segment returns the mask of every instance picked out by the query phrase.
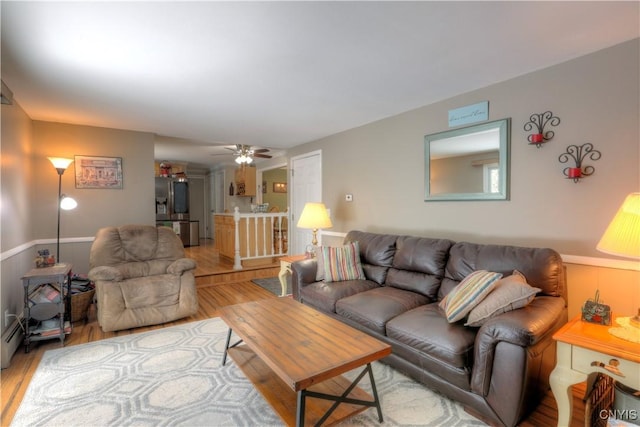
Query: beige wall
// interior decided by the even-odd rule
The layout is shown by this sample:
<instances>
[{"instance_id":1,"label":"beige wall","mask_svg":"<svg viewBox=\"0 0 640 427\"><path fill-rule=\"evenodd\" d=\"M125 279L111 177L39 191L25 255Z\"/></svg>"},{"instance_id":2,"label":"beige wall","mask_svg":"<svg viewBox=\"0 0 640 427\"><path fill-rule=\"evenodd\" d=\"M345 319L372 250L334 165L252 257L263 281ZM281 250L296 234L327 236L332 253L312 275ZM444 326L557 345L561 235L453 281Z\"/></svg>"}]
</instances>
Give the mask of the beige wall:
<instances>
[{"instance_id":1,"label":"beige wall","mask_svg":"<svg viewBox=\"0 0 640 427\"><path fill-rule=\"evenodd\" d=\"M30 192L34 182L31 155L33 148L33 137L32 122L15 100L13 105L2 105L1 116L1 158L0 176L1 191L0 228L0 251L2 256L0 270L0 312L22 313L22 288L20 277L33 266L34 255L29 244L36 236L29 218L34 208L31 203ZM1 319L3 332L6 327L3 315Z\"/></svg>"},{"instance_id":2,"label":"beige wall","mask_svg":"<svg viewBox=\"0 0 640 427\"><path fill-rule=\"evenodd\" d=\"M586 300L595 298L596 291L599 291L599 302L610 305L615 315L624 316L635 315L640 307L640 271L575 264L567 263L568 309L570 318L580 315L582 305Z\"/></svg>"},{"instance_id":3,"label":"beige wall","mask_svg":"<svg viewBox=\"0 0 640 427\"><path fill-rule=\"evenodd\" d=\"M32 122L16 101L13 105L2 105L1 114L1 151L0 156L1 166L0 170L1 176L1 223L0 244L3 251L16 247L35 238L36 234L28 220L33 210L29 194L34 182L33 169L31 159L33 148L33 129Z\"/></svg>"},{"instance_id":4,"label":"beige wall","mask_svg":"<svg viewBox=\"0 0 640 427\"><path fill-rule=\"evenodd\" d=\"M321 148L323 159L323 201L332 211L335 232L354 229L421 235L479 242L553 247L564 254L598 257L605 256L594 249L606 226L628 193L640 190L639 81L639 44L637 39L593 54L373 123L291 149L288 154L294 156ZM511 164L511 201L424 202L424 135L446 130L448 110L486 100L489 101L490 120L512 117ZM592 162L596 173L576 184L564 178L558 158L570 144L582 144L587 142L602 152L602 159ZM533 113L541 113L549 109L562 120L555 129L555 138L540 148L528 144L523 127ZM354 201L350 203L344 201L344 193L353 193Z\"/></svg>"},{"instance_id":5,"label":"beige wall","mask_svg":"<svg viewBox=\"0 0 640 427\"><path fill-rule=\"evenodd\" d=\"M285 212L288 206L287 202L288 200L288 193L273 193L273 182L282 182L287 183L287 168L279 168L277 169L273 169L263 172L262 180L266 185L266 193L263 193L262 198L263 203L269 203L269 208L278 207L281 212Z\"/></svg>"},{"instance_id":6,"label":"beige wall","mask_svg":"<svg viewBox=\"0 0 640 427\"><path fill-rule=\"evenodd\" d=\"M123 168L123 189L75 189L75 163L72 164L62 177L62 192L76 199L78 207L71 211L63 211L61 218L61 239L73 237L92 237L100 227L134 223L155 225L154 186L154 136L149 133L37 121L33 121L34 145L33 159L35 187L32 196L40 208L34 211L32 224L38 238L56 238L56 208L58 175L46 156L55 156L72 158L76 155L115 157L121 157Z\"/></svg>"}]
</instances>

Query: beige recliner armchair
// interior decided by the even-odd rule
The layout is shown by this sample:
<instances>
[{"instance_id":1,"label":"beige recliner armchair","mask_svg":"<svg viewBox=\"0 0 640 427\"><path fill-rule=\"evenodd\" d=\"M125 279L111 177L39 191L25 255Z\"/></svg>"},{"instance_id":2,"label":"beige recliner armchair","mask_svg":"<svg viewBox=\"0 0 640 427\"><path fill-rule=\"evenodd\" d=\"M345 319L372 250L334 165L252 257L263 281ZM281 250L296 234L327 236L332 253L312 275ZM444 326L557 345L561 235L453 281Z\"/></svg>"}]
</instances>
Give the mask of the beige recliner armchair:
<instances>
[{"instance_id":1,"label":"beige recliner armchair","mask_svg":"<svg viewBox=\"0 0 640 427\"><path fill-rule=\"evenodd\" d=\"M170 228L145 225L127 225L119 227L107 227L99 230L91 247L89 278L94 281L96 286L97 318L102 329L106 332L162 323L189 316L196 313L198 308L197 296L193 271L197 265L194 260L186 258L181 240Z\"/></svg>"}]
</instances>

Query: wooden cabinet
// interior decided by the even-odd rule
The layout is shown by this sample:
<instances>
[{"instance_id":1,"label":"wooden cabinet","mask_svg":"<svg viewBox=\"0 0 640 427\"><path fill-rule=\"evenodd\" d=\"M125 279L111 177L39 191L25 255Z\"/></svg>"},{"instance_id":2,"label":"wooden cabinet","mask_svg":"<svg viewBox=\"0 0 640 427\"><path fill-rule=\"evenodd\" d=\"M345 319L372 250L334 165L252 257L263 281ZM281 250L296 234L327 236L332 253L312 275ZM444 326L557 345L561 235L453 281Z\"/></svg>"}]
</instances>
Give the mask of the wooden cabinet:
<instances>
[{"instance_id":1,"label":"wooden cabinet","mask_svg":"<svg viewBox=\"0 0 640 427\"><path fill-rule=\"evenodd\" d=\"M240 196L255 197L257 193L256 176L256 168L251 166L243 165L237 168L235 172L235 181L236 195Z\"/></svg>"},{"instance_id":2,"label":"wooden cabinet","mask_svg":"<svg viewBox=\"0 0 640 427\"><path fill-rule=\"evenodd\" d=\"M220 255L229 259L233 260L235 255L235 231L234 229L235 225L233 216L229 215L214 215L214 244Z\"/></svg>"},{"instance_id":3,"label":"wooden cabinet","mask_svg":"<svg viewBox=\"0 0 640 427\"><path fill-rule=\"evenodd\" d=\"M240 256L243 260L242 264L246 266L262 262L267 263L271 262L270 256L276 256L278 250L274 248L274 238L273 223L271 219L257 216L242 216L238 224L239 244ZM214 215L214 240L215 248L219 251L219 255L231 261L235 260L235 223L233 215L219 215Z\"/></svg>"}]
</instances>

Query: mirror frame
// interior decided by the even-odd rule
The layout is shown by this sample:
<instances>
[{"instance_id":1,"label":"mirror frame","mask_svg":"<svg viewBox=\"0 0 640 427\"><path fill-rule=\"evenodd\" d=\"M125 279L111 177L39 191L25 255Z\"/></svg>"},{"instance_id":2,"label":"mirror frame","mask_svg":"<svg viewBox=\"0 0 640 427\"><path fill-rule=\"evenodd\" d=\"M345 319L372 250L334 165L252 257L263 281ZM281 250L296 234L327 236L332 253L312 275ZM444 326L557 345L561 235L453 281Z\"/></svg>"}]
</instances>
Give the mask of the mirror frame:
<instances>
[{"instance_id":1,"label":"mirror frame","mask_svg":"<svg viewBox=\"0 0 640 427\"><path fill-rule=\"evenodd\" d=\"M482 200L509 200L510 164L509 166L510 152L511 130L511 118L502 119L445 131L433 134L425 135L424 139L425 155L425 201L459 201ZM454 193L430 194L430 145L432 142L487 130L491 129L499 129L500 136L499 141L499 191L496 193Z\"/></svg>"}]
</instances>

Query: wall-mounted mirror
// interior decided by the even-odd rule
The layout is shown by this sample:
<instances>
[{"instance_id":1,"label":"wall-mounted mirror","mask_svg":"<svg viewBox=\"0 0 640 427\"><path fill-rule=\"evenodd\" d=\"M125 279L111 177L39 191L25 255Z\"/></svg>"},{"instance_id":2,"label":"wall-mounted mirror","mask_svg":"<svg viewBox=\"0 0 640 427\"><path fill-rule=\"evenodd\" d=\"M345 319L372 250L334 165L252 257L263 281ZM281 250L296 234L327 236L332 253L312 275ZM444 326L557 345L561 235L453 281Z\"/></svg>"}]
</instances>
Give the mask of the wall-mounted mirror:
<instances>
[{"instance_id":1,"label":"wall-mounted mirror","mask_svg":"<svg viewBox=\"0 0 640 427\"><path fill-rule=\"evenodd\" d=\"M509 200L509 172L510 118L454 129L425 136L425 201L486 200Z\"/></svg>"}]
</instances>

